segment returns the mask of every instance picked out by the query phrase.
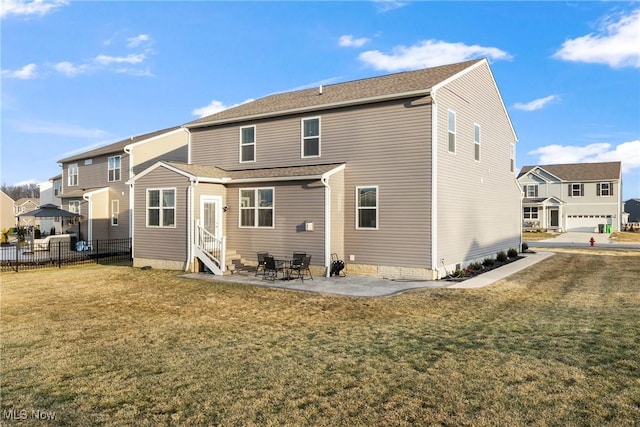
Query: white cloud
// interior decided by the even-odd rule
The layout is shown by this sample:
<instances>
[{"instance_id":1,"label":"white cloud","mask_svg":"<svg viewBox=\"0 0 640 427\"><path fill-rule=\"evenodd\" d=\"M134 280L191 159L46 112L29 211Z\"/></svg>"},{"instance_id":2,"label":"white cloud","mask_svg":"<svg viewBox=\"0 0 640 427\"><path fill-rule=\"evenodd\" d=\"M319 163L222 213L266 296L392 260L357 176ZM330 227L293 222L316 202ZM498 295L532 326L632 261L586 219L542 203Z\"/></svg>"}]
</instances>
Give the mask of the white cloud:
<instances>
[{"instance_id":1,"label":"white cloud","mask_svg":"<svg viewBox=\"0 0 640 427\"><path fill-rule=\"evenodd\" d=\"M225 105L220 101L216 100L212 100L209 105L192 110L192 114L200 118L208 116L249 102L251 102L255 99L248 99L238 104L236 104L229 106Z\"/></svg>"},{"instance_id":2,"label":"white cloud","mask_svg":"<svg viewBox=\"0 0 640 427\"><path fill-rule=\"evenodd\" d=\"M109 136L109 133L100 129L92 128L86 128L78 126L61 123L55 123L44 121L26 121L22 122L12 123L10 125L20 132L35 134L54 135L58 136L78 138L104 138Z\"/></svg>"},{"instance_id":3,"label":"white cloud","mask_svg":"<svg viewBox=\"0 0 640 427\"><path fill-rule=\"evenodd\" d=\"M64 74L68 76L72 76L83 73L88 70L88 66L85 64L77 66L70 62L64 61L58 63L54 65L54 69L59 73Z\"/></svg>"},{"instance_id":4,"label":"white cloud","mask_svg":"<svg viewBox=\"0 0 640 427\"><path fill-rule=\"evenodd\" d=\"M364 45L370 41L370 39L365 37L357 38L357 39L352 35L344 35L339 38L339 46L346 47L360 47Z\"/></svg>"},{"instance_id":5,"label":"white cloud","mask_svg":"<svg viewBox=\"0 0 640 427\"><path fill-rule=\"evenodd\" d=\"M150 36L146 34L140 34L140 35L130 38L127 39L127 47L130 48L134 48L145 42L150 40Z\"/></svg>"},{"instance_id":6,"label":"white cloud","mask_svg":"<svg viewBox=\"0 0 640 427\"><path fill-rule=\"evenodd\" d=\"M409 3L405 1L393 0L373 0L374 3L378 12L384 13L393 10L401 8L407 5Z\"/></svg>"},{"instance_id":7,"label":"white cloud","mask_svg":"<svg viewBox=\"0 0 640 427\"><path fill-rule=\"evenodd\" d=\"M43 16L62 6L65 6L70 2L66 0L55 0L51 1L35 0L31 1L27 0L2 0L0 3L0 17L4 18L5 17L11 15L25 16L36 15Z\"/></svg>"},{"instance_id":8,"label":"white cloud","mask_svg":"<svg viewBox=\"0 0 640 427\"><path fill-rule=\"evenodd\" d=\"M37 68L36 64L31 63L25 66L18 70L10 71L12 70L2 70L2 75L10 78L23 79L23 80L36 78L37 76L36 68Z\"/></svg>"},{"instance_id":9,"label":"white cloud","mask_svg":"<svg viewBox=\"0 0 640 427\"><path fill-rule=\"evenodd\" d=\"M435 40L426 40L412 46L398 46L392 49L392 53L388 54L375 50L361 53L358 58L366 64L378 70L391 71L409 70L435 66L459 62L480 57L487 57L498 60L508 60L512 57L507 53L497 48L474 45L466 45L462 43L451 43Z\"/></svg>"},{"instance_id":10,"label":"white cloud","mask_svg":"<svg viewBox=\"0 0 640 427\"><path fill-rule=\"evenodd\" d=\"M631 67L640 69L640 8L625 16L620 17L618 21L612 22L610 17L605 18L605 22L599 33L591 34L565 41L553 57L568 61L606 64L614 68Z\"/></svg>"},{"instance_id":11,"label":"white cloud","mask_svg":"<svg viewBox=\"0 0 640 427\"><path fill-rule=\"evenodd\" d=\"M635 140L622 143L614 147L609 143L596 143L583 146L568 146L556 144L540 147L527 154L538 156L538 160L537 164L551 164L584 163L603 162L618 161L622 161L622 172L627 173L634 169L640 169L640 140Z\"/></svg>"},{"instance_id":12,"label":"white cloud","mask_svg":"<svg viewBox=\"0 0 640 427\"><path fill-rule=\"evenodd\" d=\"M112 56L100 54L94 58L94 62L102 65L119 64L125 63L132 64L137 64L142 62L146 59L146 55L143 53L138 54L130 54L126 56Z\"/></svg>"},{"instance_id":13,"label":"white cloud","mask_svg":"<svg viewBox=\"0 0 640 427\"><path fill-rule=\"evenodd\" d=\"M520 110L529 111L533 111L541 109L545 106L552 101L560 99L555 95L551 95L546 97L537 99L526 103L518 103L514 104L513 108Z\"/></svg>"}]
</instances>

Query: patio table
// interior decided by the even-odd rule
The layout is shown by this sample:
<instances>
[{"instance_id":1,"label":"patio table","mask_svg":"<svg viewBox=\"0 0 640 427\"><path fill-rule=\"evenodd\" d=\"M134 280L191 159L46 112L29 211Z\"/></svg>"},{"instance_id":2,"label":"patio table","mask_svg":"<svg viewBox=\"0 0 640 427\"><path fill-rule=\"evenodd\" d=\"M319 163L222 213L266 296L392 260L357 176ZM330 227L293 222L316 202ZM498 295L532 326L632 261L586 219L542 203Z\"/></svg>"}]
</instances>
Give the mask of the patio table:
<instances>
[{"instance_id":1,"label":"patio table","mask_svg":"<svg viewBox=\"0 0 640 427\"><path fill-rule=\"evenodd\" d=\"M290 257L275 257L274 259L276 263L276 266L281 267L283 272L283 276L280 280L292 280L291 273L291 264L294 260Z\"/></svg>"}]
</instances>

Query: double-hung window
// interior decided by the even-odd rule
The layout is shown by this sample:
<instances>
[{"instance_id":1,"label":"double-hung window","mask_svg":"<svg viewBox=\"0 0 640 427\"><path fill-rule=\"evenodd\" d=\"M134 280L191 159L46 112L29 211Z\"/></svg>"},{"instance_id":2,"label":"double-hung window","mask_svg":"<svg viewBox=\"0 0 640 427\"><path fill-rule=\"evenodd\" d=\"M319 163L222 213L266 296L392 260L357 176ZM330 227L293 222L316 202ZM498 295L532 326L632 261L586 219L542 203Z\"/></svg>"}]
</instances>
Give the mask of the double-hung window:
<instances>
[{"instance_id":1,"label":"double-hung window","mask_svg":"<svg viewBox=\"0 0 640 427\"><path fill-rule=\"evenodd\" d=\"M584 195L584 184L578 183L571 183L573 184L568 184L568 196L571 197L583 197Z\"/></svg>"},{"instance_id":2,"label":"double-hung window","mask_svg":"<svg viewBox=\"0 0 640 427\"><path fill-rule=\"evenodd\" d=\"M118 225L119 207L119 200L112 200L111 203L111 224L112 226L116 226Z\"/></svg>"},{"instance_id":3,"label":"double-hung window","mask_svg":"<svg viewBox=\"0 0 640 427\"><path fill-rule=\"evenodd\" d=\"M515 144L511 143L510 146L510 172L515 172Z\"/></svg>"},{"instance_id":4,"label":"double-hung window","mask_svg":"<svg viewBox=\"0 0 640 427\"><path fill-rule=\"evenodd\" d=\"M302 153L302 157L320 157L320 117L315 118L302 119L302 145L301 149Z\"/></svg>"},{"instance_id":5,"label":"double-hung window","mask_svg":"<svg viewBox=\"0 0 640 427\"><path fill-rule=\"evenodd\" d=\"M147 227L175 227L175 212L176 206L175 189L147 189Z\"/></svg>"},{"instance_id":6,"label":"double-hung window","mask_svg":"<svg viewBox=\"0 0 640 427\"><path fill-rule=\"evenodd\" d=\"M448 110L448 151L452 153L456 153L456 114L454 111Z\"/></svg>"},{"instance_id":7,"label":"double-hung window","mask_svg":"<svg viewBox=\"0 0 640 427\"><path fill-rule=\"evenodd\" d=\"M113 156L108 158L108 181L111 182L116 181L120 181L121 177L121 156L117 155L118 156Z\"/></svg>"},{"instance_id":8,"label":"double-hung window","mask_svg":"<svg viewBox=\"0 0 640 427\"><path fill-rule=\"evenodd\" d=\"M240 162L255 162L256 158L255 154L256 142L256 130L255 126L249 126L245 127L240 127Z\"/></svg>"},{"instance_id":9,"label":"double-hung window","mask_svg":"<svg viewBox=\"0 0 640 427\"><path fill-rule=\"evenodd\" d=\"M538 185L533 185L529 184L531 185L525 185L525 197L531 198L538 197Z\"/></svg>"},{"instance_id":10,"label":"double-hung window","mask_svg":"<svg viewBox=\"0 0 640 427\"><path fill-rule=\"evenodd\" d=\"M613 184L610 182L602 182L597 184L597 196L607 197L608 196L613 196Z\"/></svg>"},{"instance_id":11,"label":"double-hung window","mask_svg":"<svg viewBox=\"0 0 640 427\"><path fill-rule=\"evenodd\" d=\"M378 229L378 186L364 186L362 187L356 187L356 229Z\"/></svg>"},{"instance_id":12,"label":"double-hung window","mask_svg":"<svg viewBox=\"0 0 640 427\"><path fill-rule=\"evenodd\" d=\"M79 215L81 214L80 207L80 201L69 201L69 212L71 212Z\"/></svg>"},{"instance_id":13,"label":"double-hung window","mask_svg":"<svg viewBox=\"0 0 640 427\"><path fill-rule=\"evenodd\" d=\"M524 209L523 215L524 219L538 219L538 207L526 207L522 208Z\"/></svg>"},{"instance_id":14,"label":"double-hung window","mask_svg":"<svg viewBox=\"0 0 640 427\"><path fill-rule=\"evenodd\" d=\"M239 221L240 227L265 228L274 228L274 188L254 188L252 189L240 189L240 217Z\"/></svg>"},{"instance_id":15,"label":"double-hung window","mask_svg":"<svg viewBox=\"0 0 640 427\"><path fill-rule=\"evenodd\" d=\"M474 158L476 161L480 161L480 148L481 130L479 125L478 124L474 124Z\"/></svg>"},{"instance_id":16,"label":"double-hung window","mask_svg":"<svg viewBox=\"0 0 640 427\"><path fill-rule=\"evenodd\" d=\"M68 186L77 186L78 184L78 165L79 164L75 163L73 164L69 164L68 169Z\"/></svg>"}]
</instances>

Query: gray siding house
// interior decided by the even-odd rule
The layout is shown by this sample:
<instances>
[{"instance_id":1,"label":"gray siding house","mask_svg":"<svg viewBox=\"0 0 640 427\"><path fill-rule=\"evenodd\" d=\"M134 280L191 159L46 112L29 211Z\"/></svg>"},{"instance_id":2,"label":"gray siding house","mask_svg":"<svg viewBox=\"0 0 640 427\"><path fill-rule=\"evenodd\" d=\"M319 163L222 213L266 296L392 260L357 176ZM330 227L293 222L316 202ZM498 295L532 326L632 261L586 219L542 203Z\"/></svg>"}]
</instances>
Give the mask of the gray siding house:
<instances>
[{"instance_id":1,"label":"gray siding house","mask_svg":"<svg viewBox=\"0 0 640 427\"><path fill-rule=\"evenodd\" d=\"M394 278L434 279L459 266L520 246L520 191L514 175L516 136L487 61L483 59L272 95L185 124L190 133L189 162L160 162L133 178L135 198L133 264L198 271L205 265L215 274L224 274L234 258L248 264L256 263L256 252L265 251L284 257L299 249L311 255L312 272L328 275L332 253L346 261L348 273Z\"/></svg>"},{"instance_id":2,"label":"gray siding house","mask_svg":"<svg viewBox=\"0 0 640 427\"><path fill-rule=\"evenodd\" d=\"M81 240L110 239L128 238L132 236L132 230L130 218L130 208L133 204L131 199L133 195L127 181L161 159L186 161L188 157L188 131L178 126L128 138L124 140L60 160L62 171L62 186L59 195L63 209L80 214L80 220L73 219L62 224L63 232L76 232Z\"/></svg>"},{"instance_id":3,"label":"gray siding house","mask_svg":"<svg viewBox=\"0 0 640 427\"><path fill-rule=\"evenodd\" d=\"M622 191L621 162L566 164L523 166L517 178L524 192L522 217L524 229L542 229L562 231L580 231L589 232L600 231L601 224L613 231L619 231L623 212L621 197Z\"/></svg>"}]
</instances>

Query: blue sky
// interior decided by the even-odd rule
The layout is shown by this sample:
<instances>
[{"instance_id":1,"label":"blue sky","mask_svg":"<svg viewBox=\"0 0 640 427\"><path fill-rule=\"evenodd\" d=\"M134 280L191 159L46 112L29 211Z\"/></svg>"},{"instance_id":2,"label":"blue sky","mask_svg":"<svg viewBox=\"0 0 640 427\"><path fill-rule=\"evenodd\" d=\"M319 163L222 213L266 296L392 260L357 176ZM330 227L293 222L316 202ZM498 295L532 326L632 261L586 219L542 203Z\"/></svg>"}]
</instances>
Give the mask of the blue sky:
<instances>
[{"instance_id":1,"label":"blue sky","mask_svg":"<svg viewBox=\"0 0 640 427\"><path fill-rule=\"evenodd\" d=\"M41 1L1 0L1 183L43 182L59 173L58 159L132 136L181 124L234 105L274 93L484 57L488 59L517 134L517 165L524 165L622 160L625 199L640 197L640 2L479 2L344 1L340 2L263 2Z\"/></svg>"}]
</instances>

